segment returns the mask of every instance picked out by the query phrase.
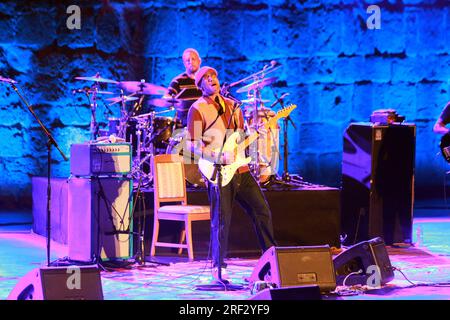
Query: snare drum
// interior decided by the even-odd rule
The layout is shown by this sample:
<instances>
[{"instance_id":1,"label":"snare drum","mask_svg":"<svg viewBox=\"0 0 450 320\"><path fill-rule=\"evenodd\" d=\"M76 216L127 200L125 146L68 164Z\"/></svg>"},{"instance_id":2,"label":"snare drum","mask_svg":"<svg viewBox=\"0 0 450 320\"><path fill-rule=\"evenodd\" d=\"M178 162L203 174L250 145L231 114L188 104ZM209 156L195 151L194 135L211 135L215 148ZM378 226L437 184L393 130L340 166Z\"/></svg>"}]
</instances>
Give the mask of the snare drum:
<instances>
[{"instance_id":1,"label":"snare drum","mask_svg":"<svg viewBox=\"0 0 450 320\"><path fill-rule=\"evenodd\" d=\"M183 159L184 159L185 177L187 183L195 187L201 187L205 188L206 186L204 177L201 174L198 167L198 161L193 157L184 156ZM185 139L187 132L186 128L176 134L170 139L169 144L166 151L167 154L178 154L183 156L183 146L186 141Z\"/></svg>"}]
</instances>

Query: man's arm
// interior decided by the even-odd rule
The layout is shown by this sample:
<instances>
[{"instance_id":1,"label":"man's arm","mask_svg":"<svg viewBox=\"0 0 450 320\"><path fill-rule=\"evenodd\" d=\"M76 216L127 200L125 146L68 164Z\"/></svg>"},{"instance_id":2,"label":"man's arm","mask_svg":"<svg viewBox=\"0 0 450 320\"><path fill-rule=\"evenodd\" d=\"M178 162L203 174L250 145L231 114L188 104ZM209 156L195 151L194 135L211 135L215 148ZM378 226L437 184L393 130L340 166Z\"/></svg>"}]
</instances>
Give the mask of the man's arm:
<instances>
[{"instance_id":1,"label":"man's arm","mask_svg":"<svg viewBox=\"0 0 450 320\"><path fill-rule=\"evenodd\" d=\"M443 134L441 135L447 134L450 130L447 128L446 127L441 118L439 118L436 122L433 128L433 131L438 134Z\"/></svg>"},{"instance_id":2,"label":"man's arm","mask_svg":"<svg viewBox=\"0 0 450 320\"><path fill-rule=\"evenodd\" d=\"M437 120L433 128L433 131L438 134L446 134L450 131L446 126L448 123L450 119L450 101L446 106L441 113L441 114Z\"/></svg>"}]
</instances>

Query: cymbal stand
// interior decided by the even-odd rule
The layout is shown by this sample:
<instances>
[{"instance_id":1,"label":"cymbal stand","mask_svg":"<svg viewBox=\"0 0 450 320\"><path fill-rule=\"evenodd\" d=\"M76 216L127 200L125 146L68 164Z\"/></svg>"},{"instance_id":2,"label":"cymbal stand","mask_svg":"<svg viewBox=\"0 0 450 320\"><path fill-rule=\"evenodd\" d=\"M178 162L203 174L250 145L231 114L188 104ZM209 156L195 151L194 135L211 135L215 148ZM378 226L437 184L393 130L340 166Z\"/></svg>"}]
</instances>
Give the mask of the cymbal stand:
<instances>
[{"instance_id":1,"label":"cymbal stand","mask_svg":"<svg viewBox=\"0 0 450 320\"><path fill-rule=\"evenodd\" d=\"M288 169L288 144L289 146L288 139L289 141L288 134L288 130L289 120L291 123L295 130L296 127L290 116L285 117L283 120L283 138L284 142L283 147L283 171L281 181L278 178L273 182L285 185L296 186L300 186L303 178L297 175L293 175L289 174ZM284 96L288 94L286 94L279 98L273 89L271 89L276 99L280 104L281 108L285 108L284 100Z\"/></svg>"},{"instance_id":2,"label":"cymbal stand","mask_svg":"<svg viewBox=\"0 0 450 320\"><path fill-rule=\"evenodd\" d=\"M148 125L148 120L137 117L136 133L137 139L136 153L136 157L133 162L132 175L135 180L140 181L144 178L148 182L152 182L152 174L150 171L147 175L143 169L144 162L154 155L153 149L154 149L152 144L149 148L144 148L147 138L146 134ZM153 130L153 120L155 116L151 115L150 122L150 132L154 131ZM142 160L142 152L149 151L146 157Z\"/></svg>"},{"instance_id":3,"label":"cymbal stand","mask_svg":"<svg viewBox=\"0 0 450 320\"><path fill-rule=\"evenodd\" d=\"M126 109L126 99L124 95L123 90L121 90L121 96L120 94L121 100L121 115L119 123L118 137L121 138L125 139L126 135L126 131L127 125L129 119L129 115Z\"/></svg>"},{"instance_id":4,"label":"cymbal stand","mask_svg":"<svg viewBox=\"0 0 450 320\"><path fill-rule=\"evenodd\" d=\"M93 93L92 94L92 102L89 98L89 94L87 91L86 94L90 102L91 113L90 132L91 133L90 140L93 141L97 139L98 135L98 130L99 130L97 121L96 120L97 99L97 94L99 86L99 82L94 82L94 83L91 87Z\"/></svg>"},{"instance_id":5,"label":"cymbal stand","mask_svg":"<svg viewBox=\"0 0 450 320\"><path fill-rule=\"evenodd\" d=\"M249 91L248 96L254 98L253 107L254 107L253 112L253 126L250 126L258 133L260 128L259 119L259 112L261 104L262 99L261 98L261 89L258 85L257 87ZM260 180L261 170L259 163L260 158L259 149L259 137L249 149L252 160L250 164L252 173L258 183ZM264 79L265 75L265 67L260 74L260 79ZM254 77L254 81L259 81L258 77Z\"/></svg>"}]
</instances>

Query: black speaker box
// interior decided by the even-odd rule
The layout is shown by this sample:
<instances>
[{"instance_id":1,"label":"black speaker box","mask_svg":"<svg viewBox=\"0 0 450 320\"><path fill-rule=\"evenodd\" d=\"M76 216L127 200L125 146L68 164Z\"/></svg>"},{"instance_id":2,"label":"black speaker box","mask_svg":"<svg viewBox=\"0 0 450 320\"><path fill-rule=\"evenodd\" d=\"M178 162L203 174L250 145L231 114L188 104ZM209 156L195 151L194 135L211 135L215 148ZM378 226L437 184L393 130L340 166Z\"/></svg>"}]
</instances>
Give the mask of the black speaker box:
<instances>
[{"instance_id":1,"label":"black speaker box","mask_svg":"<svg viewBox=\"0 0 450 320\"><path fill-rule=\"evenodd\" d=\"M315 285L310 286L290 287L280 288L266 289L262 290L250 298L250 300L321 300L321 295L319 286Z\"/></svg>"},{"instance_id":2,"label":"black speaker box","mask_svg":"<svg viewBox=\"0 0 450 320\"><path fill-rule=\"evenodd\" d=\"M295 247L271 247L261 256L249 279L250 284L260 281L264 281L273 284L278 288L295 286L318 285L322 292L326 292L334 290L336 286L334 267L329 246L323 246Z\"/></svg>"},{"instance_id":3,"label":"black speaker box","mask_svg":"<svg viewBox=\"0 0 450 320\"><path fill-rule=\"evenodd\" d=\"M349 248L345 251L336 256L333 260L334 266L336 273L336 281L337 285L342 285L345 279L345 285L355 285L357 284L373 286L371 283L368 283L369 277L373 276L376 271L378 274L380 286L386 284L394 279L394 272L383 239L378 237L370 240L359 243ZM360 272L359 274L350 274Z\"/></svg>"},{"instance_id":4,"label":"black speaker box","mask_svg":"<svg viewBox=\"0 0 450 320\"><path fill-rule=\"evenodd\" d=\"M347 128L344 135L344 147L342 167L341 216L342 231L347 235L346 244L350 245L376 237L382 237L388 245L395 243L410 243L412 238L412 226L414 190L415 146L416 127L412 124L386 125L378 125L367 123L354 123Z\"/></svg>"},{"instance_id":5,"label":"black speaker box","mask_svg":"<svg viewBox=\"0 0 450 320\"><path fill-rule=\"evenodd\" d=\"M99 269L95 266L74 266L70 267L45 267L33 269L20 280L8 296L7 300L103 300L103 293Z\"/></svg>"}]
</instances>

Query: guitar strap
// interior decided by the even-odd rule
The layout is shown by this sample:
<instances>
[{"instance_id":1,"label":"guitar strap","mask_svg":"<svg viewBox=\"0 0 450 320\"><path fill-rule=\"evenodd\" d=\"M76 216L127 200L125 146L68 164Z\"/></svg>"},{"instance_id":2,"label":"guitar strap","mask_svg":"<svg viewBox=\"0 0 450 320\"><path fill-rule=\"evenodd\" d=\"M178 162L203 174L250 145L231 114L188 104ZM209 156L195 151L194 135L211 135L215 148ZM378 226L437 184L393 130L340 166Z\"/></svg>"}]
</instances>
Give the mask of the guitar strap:
<instances>
[{"instance_id":1,"label":"guitar strap","mask_svg":"<svg viewBox=\"0 0 450 320\"><path fill-rule=\"evenodd\" d=\"M222 98L224 102L225 106L225 112L221 113L220 110L222 110L222 106L208 96L203 96L203 97L208 103L213 105L217 107L218 109L217 113L218 113L214 121L204 130L205 132L211 128L217 121L220 116L223 115L222 120L227 130L229 129L231 122L230 120L227 125L226 122L226 111L228 106L227 105L226 101ZM235 132L238 128L234 113L230 113L233 118L234 126L234 130ZM231 119L232 118L228 119L231 120Z\"/></svg>"}]
</instances>

